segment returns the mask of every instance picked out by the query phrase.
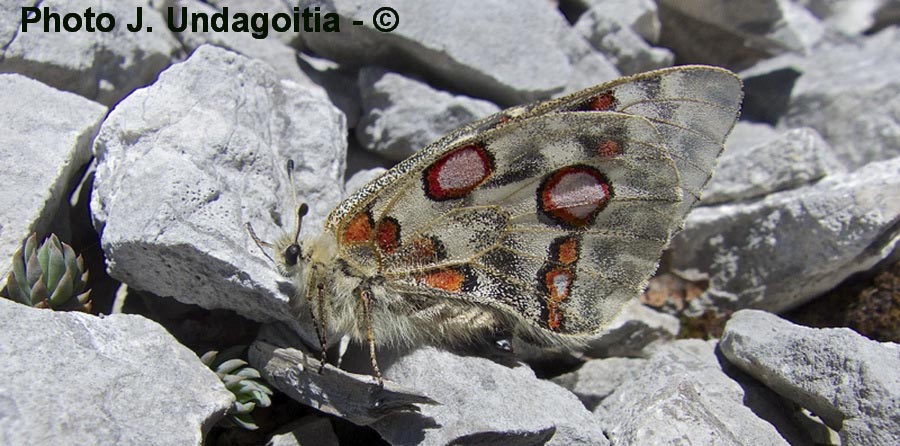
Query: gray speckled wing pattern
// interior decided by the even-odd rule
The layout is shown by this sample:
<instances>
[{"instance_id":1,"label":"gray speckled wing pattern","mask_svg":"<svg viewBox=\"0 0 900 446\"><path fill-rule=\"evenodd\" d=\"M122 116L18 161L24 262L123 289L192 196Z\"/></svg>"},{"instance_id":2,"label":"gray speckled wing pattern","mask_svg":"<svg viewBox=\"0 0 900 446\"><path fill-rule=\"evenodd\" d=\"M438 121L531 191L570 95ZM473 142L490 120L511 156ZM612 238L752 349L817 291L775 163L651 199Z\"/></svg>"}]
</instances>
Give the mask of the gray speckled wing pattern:
<instances>
[{"instance_id":1,"label":"gray speckled wing pattern","mask_svg":"<svg viewBox=\"0 0 900 446\"><path fill-rule=\"evenodd\" d=\"M404 161L346 200L329 216L326 227L337 239L341 258L354 270L382 277L385 288L395 292L472 303L495 308L532 331L548 335L588 335L604 328L629 300L643 290L672 234L679 229L712 173L726 137L737 117L742 95L740 80L728 70L701 66L683 66L646 73L609 82L554 100L508 109L453 132Z\"/></svg>"}]
</instances>

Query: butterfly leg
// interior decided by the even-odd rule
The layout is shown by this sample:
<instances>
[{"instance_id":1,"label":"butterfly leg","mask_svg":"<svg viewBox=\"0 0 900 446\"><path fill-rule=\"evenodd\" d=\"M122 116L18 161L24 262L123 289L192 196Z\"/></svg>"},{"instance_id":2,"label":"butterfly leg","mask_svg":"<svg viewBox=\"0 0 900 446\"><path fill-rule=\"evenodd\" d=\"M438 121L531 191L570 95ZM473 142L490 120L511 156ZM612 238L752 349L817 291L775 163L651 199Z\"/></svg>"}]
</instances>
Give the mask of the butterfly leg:
<instances>
[{"instance_id":1,"label":"butterfly leg","mask_svg":"<svg viewBox=\"0 0 900 446\"><path fill-rule=\"evenodd\" d=\"M362 289L360 292L360 297L362 306L363 322L365 326L367 343L368 343L371 362L375 376L379 386L383 386L383 378L378 365L376 355L374 331L372 324L371 306L373 298L371 291L368 289Z\"/></svg>"},{"instance_id":2,"label":"butterfly leg","mask_svg":"<svg viewBox=\"0 0 900 446\"><path fill-rule=\"evenodd\" d=\"M326 329L327 331L326 321L324 313L324 284L318 282L316 288L317 311L317 315L312 314L313 310L311 305L310 310L316 333L320 343L320 364L318 373L322 373L327 362L327 346Z\"/></svg>"}]
</instances>

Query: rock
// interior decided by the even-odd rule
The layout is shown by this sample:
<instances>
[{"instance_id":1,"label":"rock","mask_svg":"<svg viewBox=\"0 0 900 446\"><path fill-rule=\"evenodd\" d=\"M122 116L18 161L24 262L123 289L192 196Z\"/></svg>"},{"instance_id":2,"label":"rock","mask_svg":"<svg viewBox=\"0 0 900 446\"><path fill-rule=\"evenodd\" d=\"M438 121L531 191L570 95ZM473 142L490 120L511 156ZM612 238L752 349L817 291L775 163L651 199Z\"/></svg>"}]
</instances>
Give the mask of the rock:
<instances>
[{"instance_id":1,"label":"rock","mask_svg":"<svg viewBox=\"0 0 900 446\"><path fill-rule=\"evenodd\" d=\"M849 168L856 168L872 161L888 159L900 155L900 102L886 99L900 96L900 81L895 74L900 68L900 52L890 50L900 45L900 28L891 27L859 44L842 45L818 51L802 61L805 66L792 91L787 111L779 126L789 128L807 126L814 128L833 146L837 155Z\"/></svg>"},{"instance_id":2,"label":"rock","mask_svg":"<svg viewBox=\"0 0 900 446\"><path fill-rule=\"evenodd\" d=\"M728 136L725 145L726 147L723 156L729 152L736 150L743 151L750 148L761 145L780 136L782 132L778 131L771 125L762 123L746 121L742 119L736 123L731 132ZM741 114L741 118L743 118L745 112L742 107Z\"/></svg>"},{"instance_id":3,"label":"rock","mask_svg":"<svg viewBox=\"0 0 900 446\"><path fill-rule=\"evenodd\" d=\"M751 307L777 312L795 307L830 289L855 273L867 270L890 254L900 241L897 224L900 219L900 157L887 161L871 163L854 172L830 175L816 183L802 188L771 194L758 201L697 208L687 218L686 227L671 243L674 270L695 270L709 275L710 287L702 297L691 302L696 314L711 306L726 311Z\"/></svg>"},{"instance_id":4,"label":"rock","mask_svg":"<svg viewBox=\"0 0 900 446\"><path fill-rule=\"evenodd\" d=\"M323 446L339 446L339 440L332 427L331 422L328 418L312 415L301 419L287 426L286 429L279 429L285 433L277 433L267 442L266 446L306 446L310 445Z\"/></svg>"},{"instance_id":5,"label":"rock","mask_svg":"<svg viewBox=\"0 0 900 446\"><path fill-rule=\"evenodd\" d=\"M248 353L250 364L260 372L267 382L296 401L326 413L338 416L359 425L367 425L396 413L416 415L420 408L438 403L420 392L389 381L379 385L374 376L350 373L328 363L319 373L321 362L300 348L279 347L264 340L257 340L251 347Z\"/></svg>"},{"instance_id":6,"label":"rock","mask_svg":"<svg viewBox=\"0 0 900 446\"><path fill-rule=\"evenodd\" d=\"M0 258L0 289L4 288L11 265L9 260L30 234L35 231L40 238L46 237L58 209L68 206L68 198L72 188L78 184L81 169L91 160L90 143L107 112L106 107L68 92L63 92L16 74L0 74L0 117L3 127L0 137L0 175L3 179L3 192L0 196ZM63 233L63 241L71 242Z\"/></svg>"},{"instance_id":7,"label":"rock","mask_svg":"<svg viewBox=\"0 0 900 446\"><path fill-rule=\"evenodd\" d=\"M367 67L360 70L359 87L362 99L363 115L356 130L357 140L366 147L381 156L398 161L405 159L456 128L499 111L498 107L489 102L461 96L455 96L432 88L425 84L379 68Z\"/></svg>"},{"instance_id":8,"label":"rock","mask_svg":"<svg viewBox=\"0 0 900 446\"><path fill-rule=\"evenodd\" d=\"M780 394L816 414L832 428L839 431L842 445L894 445L900 437L900 348L897 343L881 343L869 340L847 328L827 329L815 329L798 326L763 311L744 310L734 314L726 325L721 344L722 353L730 361Z\"/></svg>"},{"instance_id":9,"label":"rock","mask_svg":"<svg viewBox=\"0 0 900 446\"><path fill-rule=\"evenodd\" d=\"M831 173L842 171L842 164L838 161L831 148L814 129L800 128L787 131L760 144L744 145L732 143L731 137L726 144L726 149L722 156L711 180L703 191L702 204L708 205L763 197L774 192L796 188L816 181Z\"/></svg>"},{"instance_id":10,"label":"rock","mask_svg":"<svg viewBox=\"0 0 900 446\"><path fill-rule=\"evenodd\" d=\"M346 115L348 128L355 128L358 124L361 112L360 97L356 72L351 73L343 69L337 64L328 60L315 57L302 53L297 53L300 67L311 80L324 89L332 103Z\"/></svg>"},{"instance_id":11,"label":"rock","mask_svg":"<svg viewBox=\"0 0 900 446\"><path fill-rule=\"evenodd\" d=\"M791 99L791 95L797 80L803 73L804 58L794 54L785 54L758 63L752 67L741 72L740 76L744 84L744 98L741 114L742 120L769 124L774 126L786 115Z\"/></svg>"},{"instance_id":12,"label":"rock","mask_svg":"<svg viewBox=\"0 0 900 446\"><path fill-rule=\"evenodd\" d=\"M677 318L671 315L654 310L642 304L635 298L613 321L603 334L591 339L584 353L587 357L602 358L615 356L636 357L644 356L646 347L658 341L674 339L678 335L680 328L680 324Z\"/></svg>"},{"instance_id":13,"label":"rock","mask_svg":"<svg viewBox=\"0 0 900 446\"><path fill-rule=\"evenodd\" d=\"M828 25L844 33L851 34L860 34L870 29L875 24L875 16L881 6L888 4L889 0L801 0L797 3L802 5Z\"/></svg>"},{"instance_id":14,"label":"rock","mask_svg":"<svg viewBox=\"0 0 900 446\"><path fill-rule=\"evenodd\" d=\"M209 308L228 308L254 320L293 319L287 296L291 287L261 255L243 225L249 221L263 240L272 240L295 225L293 186L300 200L310 203L310 212L304 220L304 231L316 231L342 196L345 143L344 116L325 99L291 82L280 80L270 66L221 49L204 45L190 59L163 72L156 84L132 94L109 115L95 141L94 150L98 163L92 207L96 227L100 230L110 274L133 287ZM286 158L295 160L294 185L289 183L283 169Z\"/></svg>"},{"instance_id":15,"label":"rock","mask_svg":"<svg viewBox=\"0 0 900 446\"><path fill-rule=\"evenodd\" d=\"M94 14L108 13L117 19L115 28L109 32L88 32L84 28L76 32L69 32L61 28L61 32L43 32L42 23L29 25L23 29L24 24L10 18L21 18L22 2L0 1L0 39L3 43L0 53L0 71L17 73L33 78L56 88L72 92L107 105L113 105L132 91L150 83L178 56L180 48L176 39L167 29L163 16L140 0L105 2L93 0L77 0L71 1L49 0L37 4L43 14L45 7L62 16L67 13L82 14L89 6ZM135 22L136 7L142 7L143 28L152 27L154 32L130 32L125 25Z\"/></svg>"},{"instance_id":16,"label":"rock","mask_svg":"<svg viewBox=\"0 0 900 446\"><path fill-rule=\"evenodd\" d=\"M186 30L175 34L187 51L193 51L206 43L237 52L247 57L260 60L272 66L281 78L292 80L308 88L312 91L319 90L324 98L325 92L319 89L314 81L303 71L298 63L297 51L284 42L299 38L299 33L267 31L267 38L257 39L249 32L221 32L210 29L204 32L201 28L195 32L188 25ZM182 25L182 10L186 12L190 24L190 14L201 13L211 17L216 13L222 13L227 9L229 20L233 21L232 15L238 12L243 12L251 15L257 13L286 13L292 10L285 5L277 2L259 0L249 4L245 1L239 2L217 2L215 6L196 0L171 0L176 12L174 16L177 27Z\"/></svg>"},{"instance_id":17,"label":"rock","mask_svg":"<svg viewBox=\"0 0 900 446\"><path fill-rule=\"evenodd\" d=\"M648 43L654 45L659 42L661 24L658 16L656 3L652 0L578 0L585 3L584 9L594 11L604 17L626 26L636 33Z\"/></svg>"},{"instance_id":18,"label":"rock","mask_svg":"<svg viewBox=\"0 0 900 446\"><path fill-rule=\"evenodd\" d=\"M594 412L601 422L612 444L680 444L703 445L793 445L810 444L805 434L790 419L790 412L776 395L750 378L723 368L714 351L715 341L679 340L661 349L638 370L627 372L630 378L616 388L614 392L603 400Z\"/></svg>"},{"instance_id":19,"label":"rock","mask_svg":"<svg viewBox=\"0 0 900 446\"><path fill-rule=\"evenodd\" d=\"M0 298L0 318L5 321L0 334L0 354L4 359L0 366L5 377L0 392L0 442L6 445L108 444L125 445L202 445L205 433L226 413L234 398L213 372L204 365L195 354L180 344L158 324L136 315L114 315L102 318L82 313L34 309Z\"/></svg>"},{"instance_id":20,"label":"rock","mask_svg":"<svg viewBox=\"0 0 900 446\"><path fill-rule=\"evenodd\" d=\"M392 445L434 445L457 444L500 445L604 445L608 443L596 421L573 394L554 383L537 379L529 368L520 366L510 368L480 357L458 356L449 352L428 347L416 350L385 367L385 378L425 394L441 404L421 406L421 415L397 414L383 418L372 425Z\"/></svg>"},{"instance_id":21,"label":"rock","mask_svg":"<svg viewBox=\"0 0 900 446\"><path fill-rule=\"evenodd\" d=\"M624 75L628 75L670 66L674 63L674 55L671 51L661 48L654 48L645 42L639 34L624 24L608 17L606 6L600 8L594 7L581 16L575 26L575 30L590 42L592 46L605 55L617 68Z\"/></svg>"},{"instance_id":22,"label":"rock","mask_svg":"<svg viewBox=\"0 0 900 446\"><path fill-rule=\"evenodd\" d=\"M596 51L584 37L574 32L566 32L562 38L561 45L572 66L572 72L567 81L564 90L555 96L560 96L574 92L605 82L619 78L620 74L615 66L600 53Z\"/></svg>"},{"instance_id":23,"label":"rock","mask_svg":"<svg viewBox=\"0 0 900 446\"><path fill-rule=\"evenodd\" d=\"M748 67L760 59L790 52L803 54L808 52L824 35L824 27L808 10L788 0L765 0L748 4L741 2L722 2L715 0L682 1L678 0L662 0L658 2L660 19L662 23L661 42L674 51L681 63L705 63L730 67L738 69ZM709 45L713 40L717 44Z\"/></svg>"},{"instance_id":24,"label":"rock","mask_svg":"<svg viewBox=\"0 0 900 446\"><path fill-rule=\"evenodd\" d=\"M890 26L900 24L900 1L896 0L886 0L882 6L874 13L875 21L871 29L873 31L879 31Z\"/></svg>"},{"instance_id":25,"label":"rock","mask_svg":"<svg viewBox=\"0 0 900 446\"><path fill-rule=\"evenodd\" d=\"M522 0L515 9L503 0L464 0L451 3L408 0L392 1L391 5L399 17L400 25L391 32L381 32L372 27L377 6L362 0L329 0L315 3L324 11L335 11L341 16L341 32L316 32L303 34L304 45L319 55L349 66L380 65L399 72L413 71L425 75L433 85L445 85L468 95L507 105L533 101L562 91L572 73L570 61L559 44L562 35L573 33L562 16L551 3L543 0ZM346 26L354 20L364 21L364 26Z\"/></svg>"},{"instance_id":26,"label":"rock","mask_svg":"<svg viewBox=\"0 0 900 446\"><path fill-rule=\"evenodd\" d=\"M242 12L252 16L252 14L269 14L268 25L268 33L265 38L257 39L258 40L276 40L288 46L300 49L302 44L301 32L295 32L291 29L282 31L278 31L273 28L274 15L280 13L293 15L296 3L282 1L278 0L274 1L270 0L217 0L214 4L221 9L225 7L229 8L230 13L238 12ZM301 17L300 29L303 30L302 15ZM298 12L302 14L302 8L298 8Z\"/></svg>"},{"instance_id":27,"label":"rock","mask_svg":"<svg viewBox=\"0 0 900 446\"><path fill-rule=\"evenodd\" d=\"M640 371L646 364L648 360L639 358L624 358L612 357L605 359L593 359L583 364L578 370L555 377L552 381L573 392L582 402L588 410L594 410L600 402L611 394L624 383L636 379Z\"/></svg>"},{"instance_id":28,"label":"rock","mask_svg":"<svg viewBox=\"0 0 900 446\"><path fill-rule=\"evenodd\" d=\"M380 176L387 171L386 169L377 167L372 169L364 170L358 172L348 179L345 185L346 196L351 195L363 187L369 182Z\"/></svg>"}]
</instances>

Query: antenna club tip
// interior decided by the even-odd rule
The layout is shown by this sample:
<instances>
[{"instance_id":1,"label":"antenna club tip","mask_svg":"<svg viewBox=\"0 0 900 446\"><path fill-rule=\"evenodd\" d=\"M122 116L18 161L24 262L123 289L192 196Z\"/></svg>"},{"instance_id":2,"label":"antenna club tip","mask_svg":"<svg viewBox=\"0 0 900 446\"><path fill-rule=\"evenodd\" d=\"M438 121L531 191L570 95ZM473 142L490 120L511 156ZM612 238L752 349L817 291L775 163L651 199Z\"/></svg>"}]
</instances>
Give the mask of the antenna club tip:
<instances>
[{"instance_id":1,"label":"antenna club tip","mask_svg":"<svg viewBox=\"0 0 900 446\"><path fill-rule=\"evenodd\" d=\"M298 216L302 217L306 215L308 212L308 206L306 203L302 203L299 207L297 213L298 211Z\"/></svg>"}]
</instances>

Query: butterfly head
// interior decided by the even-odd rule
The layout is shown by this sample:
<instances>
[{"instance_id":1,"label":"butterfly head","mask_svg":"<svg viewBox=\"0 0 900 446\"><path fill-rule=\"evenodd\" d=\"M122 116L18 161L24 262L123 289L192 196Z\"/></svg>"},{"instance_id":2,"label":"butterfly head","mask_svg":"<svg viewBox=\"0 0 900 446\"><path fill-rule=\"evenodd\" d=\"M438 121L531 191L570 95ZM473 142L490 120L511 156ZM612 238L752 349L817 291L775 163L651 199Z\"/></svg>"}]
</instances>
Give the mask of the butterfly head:
<instances>
[{"instance_id":1,"label":"butterfly head","mask_svg":"<svg viewBox=\"0 0 900 446\"><path fill-rule=\"evenodd\" d=\"M280 274L284 276L293 276L297 274L302 266L303 262L303 251L300 241L300 234L303 217L308 213L308 206L304 203L297 208L297 222L294 232L290 234L286 234L273 243L263 241L259 239L253 230L251 225L247 222L246 226L251 237L267 257L274 262ZM275 256L274 259L266 253L265 248L271 249Z\"/></svg>"}]
</instances>

